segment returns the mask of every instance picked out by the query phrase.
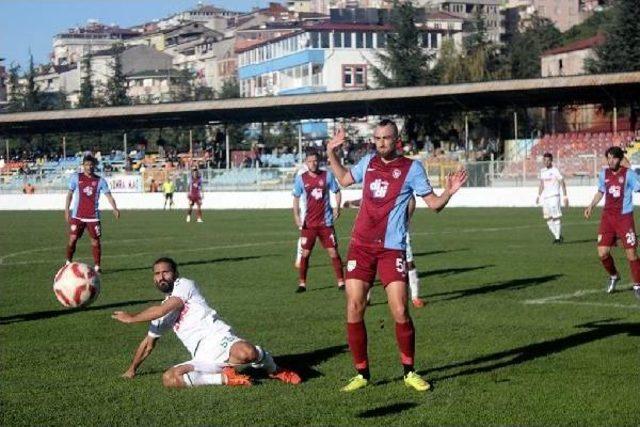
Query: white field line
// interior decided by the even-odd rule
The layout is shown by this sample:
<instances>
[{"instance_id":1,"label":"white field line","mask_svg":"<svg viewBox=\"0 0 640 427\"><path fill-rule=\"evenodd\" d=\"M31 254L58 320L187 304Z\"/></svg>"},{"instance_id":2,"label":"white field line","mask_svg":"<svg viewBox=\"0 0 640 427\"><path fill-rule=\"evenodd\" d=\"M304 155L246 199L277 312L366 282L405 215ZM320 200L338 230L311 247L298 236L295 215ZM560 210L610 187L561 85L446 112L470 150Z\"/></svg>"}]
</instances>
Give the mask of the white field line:
<instances>
[{"instance_id":1,"label":"white field line","mask_svg":"<svg viewBox=\"0 0 640 427\"><path fill-rule=\"evenodd\" d=\"M604 294L606 292L602 289L584 289L572 293L550 296L542 298L522 301L523 304L554 304L577 305L588 306L605 307L622 308L627 309L640 310L640 304L628 305L630 304L609 303L578 301L570 300L573 298L579 298L586 295L600 293ZM632 290L632 284L618 288L618 290Z\"/></svg>"},{"instance_id":2,"label":"white field line","mask_svg":"<svg viewBox=\"0 0 640 427\"><path fill-rule=\"evenodd\" d=\"M579 301L561 300L552 300L554 301L549 301L543 304L555 304L576 305L587 306L606 307L621 308L625 309L640 310L640 304L630 305L611 303L584 302Z\"/></svg>"},{"instance_id":3,"label":"white field line","mask_svg":"<svg viewBox=\"0 0 640 427\"><path fill-rule=\"evenodd\" d=\"M422 236L437 235L444 235L466 233L497 232L536 228L543 228L542 224L530 224L521 226L472 228L466 229L423 232L411 232L411 236L418 235ZM38 248L10 253L0 257L0 266L25 265L38 264L59 263L59 259L6 262L7 259L19 256L55 250L61 250L60 246L54 247ZM199 247L198 248L178 249L167 251L173 253L184 253L214 250L234 249L238 248L267 246L277 244L289 243L296 239L293 235L291 239L287 240L227 245ZM141 252L113 255L106 254L101 257L107 259L132 257L149 255L158 253L158 250L153 252ZM136 239L130 239L115 241L102 242L106 244L133 242L140 242L156 240L172 240L176 237L160 237L158 238ZM592 225L596 222L590 221L580 222L563 224L563 226L577 226ZM350 238L343 236L337 240L345 241Z\"/></svg>"}]
</instances>

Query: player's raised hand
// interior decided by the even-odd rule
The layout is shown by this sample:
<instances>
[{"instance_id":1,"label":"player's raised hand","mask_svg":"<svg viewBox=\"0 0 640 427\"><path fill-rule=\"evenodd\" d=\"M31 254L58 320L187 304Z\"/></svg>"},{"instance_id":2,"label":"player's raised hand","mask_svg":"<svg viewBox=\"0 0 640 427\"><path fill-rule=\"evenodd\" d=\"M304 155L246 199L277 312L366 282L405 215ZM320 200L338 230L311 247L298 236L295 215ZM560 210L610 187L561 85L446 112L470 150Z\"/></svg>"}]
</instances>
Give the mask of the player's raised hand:
<instances>
[{"instance_id":1,"label":"player's raised hand","mask_svg":"<svg viewBox=\"0 0 640 427\"><path fill-rule=\"evenodd\" d=\"M123 323L131 323L133 318L129 313L122 311L116 311L110 316L114 319L119 321Z\"/></svg>"},{"instance_id":2,"label":"player's raised hand","mask_svg":"<svg viewBox=\"0 0 640 427\"><path fill-rule=\"evenodd\" d=\"M446 182L445 187L449 192L451 194L455 194L466 182L468 178L467 172L464 168L453 173L449 173L446 178Z\"/></svg>"},{"instance_id":3,"label":"player's raised hand","mask_svg":"<svg viewBox=\"0 0 640 427\"><path fill-rule=\"evenodd\" d=\"M337 130L332 139L328 142L327 146L327 150L329 151L333 151L345 142L345 136L346 134L344 129L341 125Z\"/></svg>"}]
</instances>

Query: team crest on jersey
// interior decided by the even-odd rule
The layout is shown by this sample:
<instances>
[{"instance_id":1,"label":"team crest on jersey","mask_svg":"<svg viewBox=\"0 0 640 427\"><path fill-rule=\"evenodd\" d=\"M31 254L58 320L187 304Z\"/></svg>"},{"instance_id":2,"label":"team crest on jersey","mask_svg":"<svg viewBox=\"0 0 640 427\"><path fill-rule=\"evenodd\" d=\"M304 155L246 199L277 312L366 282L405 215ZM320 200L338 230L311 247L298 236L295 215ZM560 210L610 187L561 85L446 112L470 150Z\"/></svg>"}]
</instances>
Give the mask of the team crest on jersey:
<instances>
[{"instance_id":1,"label":"team crest on jersey","mask_svg":"<svg viewBox=\"0 0 640 427\"><path fill-rule=\"evenodd\" d=\"M357 261L355 260L348 260L347 265L347 271L351 272L355 269L357 265Z\"/></svg>"},{"instance_id":2,"label":"team crest on jersey","mask_svg":"<svg viewBox=\"0 0 640 427\"><path fill-rule=\"evenodd\" d=\"M371 183L369 187L372 192L373 199L374 198L383 198L386 196L389 185L389 182L379 179L377 179Z\"/></svg>"},{"instance_id":3,"label":"team crest on jersey","mask_svg":"<svg viewBox=\"0 0 640 427\"><path fill-rule=\"evenodd\" d=\"M398 179L401 175L402 174L401 170L396 168L396 169L393 170L392 175L394 179Z\"/></svg>"},{"instance_id":4,"label":"team crest on jersey","mask_svg":"<svg viewBox=\"0 0 640 427\"><path fill-rule=\"evenodd\" d=\"M86 187L84 187L83 192L89 197L93 195L94 189L92 187L88 186Z\"/></svg>"}]
</instances>

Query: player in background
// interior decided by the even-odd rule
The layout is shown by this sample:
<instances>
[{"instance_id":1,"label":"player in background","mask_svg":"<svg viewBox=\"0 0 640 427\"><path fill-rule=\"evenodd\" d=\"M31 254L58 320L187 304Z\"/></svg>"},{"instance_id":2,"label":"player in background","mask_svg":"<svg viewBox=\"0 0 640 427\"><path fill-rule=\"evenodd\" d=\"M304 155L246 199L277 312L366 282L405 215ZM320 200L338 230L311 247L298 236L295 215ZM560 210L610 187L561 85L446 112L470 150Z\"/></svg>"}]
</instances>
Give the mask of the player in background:
<instances>
[{"instance_id":1,"label":"player in background","mask_svg":"<svg viewBox=\"0 0 640 427\"><path fill-rule=\"evenodd\" d=\"M91 240L92 252L94 263L94 270L99 273L101 264L101 230L99 206L100 193L104 194L112 208L117 220L120 216L120 212L112 195L105 179L95 174L96 160L93 156L88 155L83 158L82 172L73 174L69 184L64 213L66 222L69 226L69 239L66 250L66 263L72 262L78 240L87 228ZM70 211L72 199L74 203L73 209Z\"/></svg>"},{"instance_id":2,"label":"player in background","mask_svg":"<svg viewBox=\"0 0 640 427\"><path fill-rule=\"evenodd\" d=\"M180 388L204 385L251 385L251 380L249 376L237 373L236 369L247 368L264 369L270 377L286 383L298 384L302 381L295 372L278 368L270 354L265 350L237 336L229 325L223 321L216 311L209 306L194 281L179 276L177 265L171 258L159 258L153 264L153 274L155 287L166 295L162 304L150 307L134 315L120 310L113 313L112 318L124 323L151 322L147 335L140 343L129 367L122 376L126 378L134 378L138 368L154 349L157 341L163 333L172 328L180 340L191 354L191 360L168 369L163 375L163 384L167 387Z\"/></svg>"},{"instance_id":3,"label":"player in background","mask_svg":"<svg viewBox=\"0 0 640 427\"><path fill-rule=\"evenodd\" d=\"M613 293L620 278L610 251L616 244L617 240L621 241L630 266L631 273L634 284L633 289L636 296L640 299L640 260L636 254L637 242L633 213L633 203L632 192L640 192L640 180L635 171L621 165L624 157L624 153L621 148L613 146L607 149L605 154L608 166L599 173L598 180L598 190L589 206L584 211L585 218L589 219L593 210L604 196L605 201L598 232L598 255L605 269L609 273L610 277L607 287L607 293Z\"/></svg>"},{"instance_id":4,"label":"player in background","mask_svg":"<svg viewBox=\"0 0 640 427\"><path fill-rule=\"evenodd\" d=\"M415 330L408 309L407 280L405 251L408 220L408 202L415 195L423 198L429 208L435 211L442 211L450 199L467 180L466 170L447 175L444 190L439 197L435 195L421 163L398 154L395 148L399 137L398 128L392 120L382 120L374 130L375 153L366 155L351 169L344 168L335 151L345 142L345 131L341 127L327 146L329 164L338 182L344 187L363 182L363 195L361 205L353 229L347 259L346 287L347 305L347 337L357 373L342 390L348 392L355 391L368 385L370 380L369 364L367 350L367 335L364 320L366 305L366 295L377 273L387 294L389 308L395 322L396 339L404 372L404 385L419 391L427 391L431 386L416 373L414 368L415 346Z\"/></svg>"},{"instance_id":5,"label":"player in background","mask_svg":"<svg viewBox=\"0 0 640 427\"><path fill-rule=\"evenodd\" d=\"M297 240L296 251L296 257L294 265L296 269L299 269L302 256L302 239L300 236ZM299 213L301 217L304 217L306 213L306 201L303 199L301 199L299 205ZM301 166L296 173L297 176L300 176L308 170L304 161ZM301 230L300 226L298 230Z\"/></svg>"},{"instance_id":6,"label":"player in background","mask_svg":"<svg viewBox=\"0 0 640 427\"><path fill-rule=\"evenodd\" d=\"M186 218L187 223L191 221L191 216L194 204L196 205L196 212L197 222L202 223L203 221L201 208L202 202L202 179L197 168L198 167L194 167L189 178L188 182L189 190L188 194L189 206Z\"/></svg>"},{"instance_id":7,"label":"player in background","mask_svg":"<svg viewBox=\"0 0 640 427\"><path fill-rule=\"evenodd\" d=\"M169 203L169 209L172 209L174 204L173 197L175 190L175 184L167 172L166 177L162 185L162 187L165 199L164 201L163 210L166 210L167 206L167 203Z\"/></svg>"},{"instance_id":8,"label":"player in background","mask_svg":"<svg viewBox=\"0 0 640 427\"><path fill-rule=\"evenodd\" d=\"M558 168L553 166L553 155L548 152L543 155L544 168L540 172L540 183L538 193L536 200L536 205L540 205L540 199L542 198L543 217L547 223L549 229L554 237L553 244L558 244L562 243L563 239L561 231L561 219L562 215L560 199L560 187L562 187L564 207L568 208L568 195L563 177Z\"/></svg>"},{"instance_id":9,"label":"player in background","mask_svg":"<svg viewBox=\"0 0 640 427\"><path fill-rule=\"evenodd\" d=\"M304 160L308 170L295 178L293 191L293 213L295 222L300 231L300 238L302 250L299 271L299 283L296 292L306 292L306 285L309 259L317 237L328 253L331 259L338 285L338 289L343 290L345 285L342 261L338 251L338 244L333 223L340 215L341 193L337 182L331 173L320 169L318 163L318 154L314 152L308 152ZM332 209L330 201L330 192L334 193L336 200L336 207ZM300 214L300 202L303 198L306 208L304 215Z\"/></svg>"},{"instance_id":10,"label":"player in background","mask_svg":"<svg viewBox=\"0 0 640 427\"><path fill-rule=\"evenodd\" d=\"M406 255L407 271L410 293L412 304L415 308L421 308L425 306L425 302L419 297L420 291L420 286L418 274L416 266L414 262L413 251L411 245L411 241L410 234L407 229L406 238ZM410 197L408 205L408 222L410 222L416 207L416 202L414 197Z\"/></svg>"}]
</instances>

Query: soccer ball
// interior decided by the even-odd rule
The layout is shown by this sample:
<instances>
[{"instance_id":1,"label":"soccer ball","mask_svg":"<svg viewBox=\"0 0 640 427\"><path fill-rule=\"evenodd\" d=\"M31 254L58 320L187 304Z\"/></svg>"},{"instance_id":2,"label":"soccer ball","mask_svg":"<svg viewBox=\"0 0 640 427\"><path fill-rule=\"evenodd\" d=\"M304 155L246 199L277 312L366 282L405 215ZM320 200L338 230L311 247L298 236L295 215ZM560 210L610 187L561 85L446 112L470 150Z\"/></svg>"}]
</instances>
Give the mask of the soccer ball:
<instances>
[{"instance_id":1,"label":"soccer ball","mask_svg":"<svg viewBox=\"0 0 640 427\"><path fill-rule=\"evenodd\" d=\"M92 303L98 296L100 289L100 281L96 272L87 265L83 263L74 262L64 265L56 274L54 280L53 289L56 297L63 306L72 308L79 307L85 307Z\"/></svg>"}]
</instances>

